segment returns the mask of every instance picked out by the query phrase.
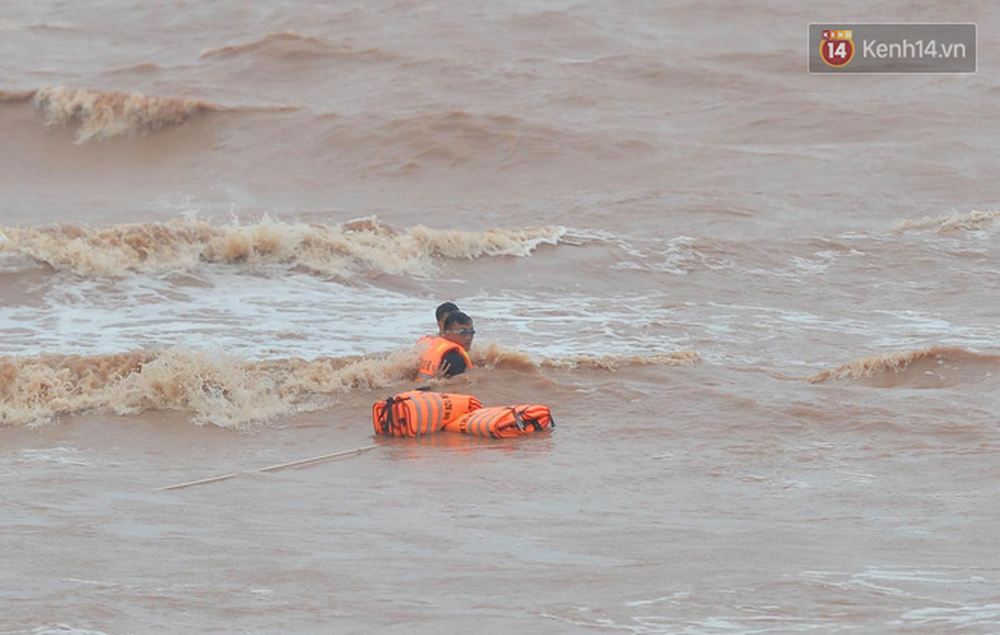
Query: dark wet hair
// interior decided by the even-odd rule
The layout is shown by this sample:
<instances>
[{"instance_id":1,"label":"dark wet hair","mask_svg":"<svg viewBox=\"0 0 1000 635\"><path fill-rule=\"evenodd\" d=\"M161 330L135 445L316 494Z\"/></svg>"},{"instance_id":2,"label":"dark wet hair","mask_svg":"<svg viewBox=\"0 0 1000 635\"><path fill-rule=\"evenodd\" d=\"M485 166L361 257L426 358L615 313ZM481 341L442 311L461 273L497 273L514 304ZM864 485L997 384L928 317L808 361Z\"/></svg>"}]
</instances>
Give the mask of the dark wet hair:
<instances>
[{"instance_id":1,"label":"dark wet hair","mask_svg":"<svg viewBox=\"0 0 1000 635\"><path fill-rule=\"evenodd\" d=\"M459 307L455 304L451 302L445 302L438 306L435 312L436 321L440 322L448 315L459 311Z\"/></svg>"},{"instance_id":2,"label":"dark wet hair","mask_svg":"<svg viewBox=\"0 0 1000 635\"><path fill-rule=\"evenodd\" d=\"M472 319L466 314L460 311L456 311L450 314L449 314L445 321L443 326L444 330L449 330L452 326L457 325L464 326L472 324Z\"/></svg>"}]
</instances>

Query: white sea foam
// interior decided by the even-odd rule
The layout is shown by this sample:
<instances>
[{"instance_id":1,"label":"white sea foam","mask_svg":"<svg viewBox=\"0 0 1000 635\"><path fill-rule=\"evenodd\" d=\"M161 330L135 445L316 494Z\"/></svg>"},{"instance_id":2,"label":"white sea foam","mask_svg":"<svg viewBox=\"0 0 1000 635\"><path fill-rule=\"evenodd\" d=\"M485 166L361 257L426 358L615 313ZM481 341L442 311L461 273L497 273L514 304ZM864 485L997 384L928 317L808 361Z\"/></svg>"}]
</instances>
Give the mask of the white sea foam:
<instances>
[{"instance_id":1,"label":"white sea foam","mask_svg":"<svg viewBox=\"0 0 1000 635\"><path fill-rule=\"evenodd\" d=\"M246 358L340 356L391 349L411 342L434 326L426 304L414 298L375 288L358 288L330 283L306 274L288 271L276 278L242 274L220 268L204 272L201 279L185 285L170 277L137 276L113 281L80 280L74 285L58 285L47 294L43 305L0 308L0 346L10 354L30 355L53 350L66 354L105 354L137 349L159 349L180 346L195 350L221 350Z\"/></svg>"},{"instance_id":2,"label":"white sea foam","mask_svg":"<svg viewBox=\"0 0 1000 635\"><path fill-rule=\"evenodd\" d=\"M60 623L39 626L29 630L2 631L4 635L110 635L104 631L76 627L69 624Z\"/></svg>"},{"instance_id":3,"label":"white sea foam","mask_svg":"<svg viewBox=\"0 0 1000 635\"><path fill-rule=\"evenodd\" d=\"M37 448L23 449L16 453L14 461L18 463L51 463L62 466L86 466L91 464L91 461L84 457L81 451L74 448L60 447L53 447L51 448Z\"/></svg>"},{"instance_id":4,"label":"white sea foam","mask_svg":"<svg viewBox=\"0 0 1000 635\"><path fill-rule=\"evenodd\" d=\"M423 298L366 285L356 287L333 283L299 271L276 269L263 276L206 265L196 278L184 280L169 276L135 276L111 281L88 279L53 286L39 306L0 307L0 347L9 354L30 355L54 351L64 354L109 354L138 349L155 350L179 346L193 350L220 350L244 358L343 356L387 351L411 345L418 337L433 330L432 304ZM555 307L550 295L484 291L457 301L475 319L480 344L495 340L544 357L578 354L662 353L689 347L687 334L652 325L635 333L636 315L642 315L642 324L671 321L673 310L663 307L659 297L627 295L617 311L602 307L600 299L584 294L563 294Z\"/></svg>"},{"instance_id":5,"label":"white sea foam","mask_svg":"<svg viewBox=\"0 0 1000 635\"><path fill-rule=\"evenodd\" d=\"M984 604L970 604L958 606L944 606L915 609L905 613L897 620L890 622L891 626L910 627L920 625L925 626L948 627L952 629L958 629L990 626L995 627L1000 626L1000 603L986 603Z\"/></svg>"}]
</instances>

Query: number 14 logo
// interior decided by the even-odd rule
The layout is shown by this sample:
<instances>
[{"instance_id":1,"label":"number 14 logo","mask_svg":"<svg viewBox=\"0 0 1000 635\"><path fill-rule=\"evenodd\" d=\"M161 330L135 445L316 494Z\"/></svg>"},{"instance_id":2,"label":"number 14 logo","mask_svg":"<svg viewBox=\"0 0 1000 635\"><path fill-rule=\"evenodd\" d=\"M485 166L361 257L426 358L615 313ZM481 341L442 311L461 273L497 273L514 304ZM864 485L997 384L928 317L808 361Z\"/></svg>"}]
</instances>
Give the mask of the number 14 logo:
<instances>
[{"instance_id":1,"label":"number 14 logo","mask_svg":"<svg viewBox=\"0 0 1000 635\"><path fill-rule=\"evenodd\" d=\"M853 57L855 50L852 40L828 40L824 39L821 43L820 50L822 59L829 65L835 67L842 67L849 63Z\"/></svg>"}]
</instances>

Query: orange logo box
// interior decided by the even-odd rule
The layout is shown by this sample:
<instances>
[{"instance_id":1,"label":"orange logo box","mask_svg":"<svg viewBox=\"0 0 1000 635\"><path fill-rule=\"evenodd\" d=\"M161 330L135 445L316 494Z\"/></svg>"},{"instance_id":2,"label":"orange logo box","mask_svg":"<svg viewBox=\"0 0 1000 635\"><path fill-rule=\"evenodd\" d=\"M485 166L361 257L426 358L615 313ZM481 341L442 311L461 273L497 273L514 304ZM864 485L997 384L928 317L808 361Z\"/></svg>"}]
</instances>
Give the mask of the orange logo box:
<instances>
[{"instance_id":1,"label":"orange logo box","mask_svg":"<svg viewBox=\"0 0 1000 635\"><path fill-rule=\"evenodd\" d=\"M853 34L852 30L822 30L822 40L853 40Z\"/></svg>"}]
</instances>

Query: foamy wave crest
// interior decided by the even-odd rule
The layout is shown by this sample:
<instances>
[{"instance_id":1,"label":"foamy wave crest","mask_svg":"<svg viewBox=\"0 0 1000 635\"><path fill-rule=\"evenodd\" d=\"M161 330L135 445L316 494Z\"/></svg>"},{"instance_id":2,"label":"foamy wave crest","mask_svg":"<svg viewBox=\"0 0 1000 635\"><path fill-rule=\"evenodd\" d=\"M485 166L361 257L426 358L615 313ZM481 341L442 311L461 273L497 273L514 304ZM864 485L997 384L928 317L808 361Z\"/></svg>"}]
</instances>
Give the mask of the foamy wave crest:
<instances>
[{"instance_id":1,"label":"foamy wave crest","mask_svg":"<svg viewBox=\"0 0 1000 635\"><path fill-rule=\"evenodd\" d=\"M894 352L889 354L862 358L834 369L825 371L806 378L810 383L821 383L829 381L857 381L874 387L943 388L983 381L997 376L1000 371L1000 356L980 354L957 348L932 347L924 349Z\"/></svg>"},{"instance_id":2,"label":"foamy wave crest","mask_svg":"<svg viewBox=\"0 0 1000 635\"><path fill-rule=\"evenodd\" d=\"M294 359L248 362L221 355L170 349L154 353L138 351L113 355L16 357L0 357L0 423L8 425L40 425L60 415L91 412L125 415L158 410L191 411L193 424L235 428L254 422L263 422L279 416L319 409L328 404L327 396L356 390L386 387L399 380L412 378L419 363L417 350L404 350L380 357Z\"/></svg>"},{"instance_id":3,"label":"foamy wave crest","mask_svg":"<svg viewBox=\"0 0 1000 635\"><path fill-rule=\"evenodd\" d=\"M64 415L91 413L125 416L154 411L175 411L189 413L192 424L236 428L281 417L330 407L333 396L398 386L400 382L414 381L421 355L416 347L380 355L306 360L295 358L249 361L216 352L209 353L175 349L86 356L45 355L32 357L0 357L0 426L42 425ZM492 343L472 356L481 369L497 368L540 373L542 368L613 370L625 367L654 365L685 366L698 362L698 356L693 350L654 356L579 356L536 362L531 356Z\"/></svg>"},{"instance_id":4,"label":"foamy wave crest","mask_svg":"<svg viewBox=\"0 0 1000 635\"><path fill-rule=\"evenodd\" d=\"M543 368L574 369L587 369L613 371L623 368L639 366L690 366L696 364L701 358L693 349L671 353L651 355L604 355L596 356L586 355L570 356L544 360L542 364Z\"/></svg>"},{"instance_id":5,"label":"foamy wave crest","mask_svg":"<svg viewBox=\"0 0 1000 635\"><path fill-rule=\"evenodd\" d=\"M156 272L194 269L201 262L257 266L269 264L293 264L321 274L343 277L360 270L397 275L428 275L433 269L433 258L471 259L486 256L527 256L541 244L558 244L565 231L562 227L532 227L518 230L490 229L483 232L441 231L418 226L401 233L371 218L332 226L316 224L285 223L265 217L254 223L242 225L235 219L228 225L218 225L193 218L156 223L128 224L93 229L77 225L64 224L41 228L1 228L7 240L0 243L0 253L19 254L44 262L57 269L68 269L83 275L123 276L130 272Z\"/></svg>"},{"instance_id":6,"label":"foamy wave crest","mask_svg":"<svg viewBox=\"0 0 1000 635\"><path fill-rule=\"evenodd\" d=\"M1000 216L1000 211L987 212L973 211L968 213L937 217L924 217L919 219L903 221L897 224L895 231L900 232L911 230L922 230L933 229L940 233L945 233L958 230L969 230L973 231L982 230L992 225L994 219Z\"/></svg>"},{"instance_id":7,"label":"foamy wave crest","mask_svg":"<svg viewBox=\"0 0 1000 635\"><path fill-rule=\"evenodd\" d=\"M63 86L38 88L33 97L33 105L44 114L48 125L65 125L71 123L79 123L75 142L83 143L92 139L106 139L118 136L126 136L157 129L182 123L201 110L219 110L216 106L192 99L177 99L154 97L140 94L86 89L74 89Z\"/></svg>"},{"instance_id":8,"label":"foamy wave crest","mask_svg":"<svg viewBox=\"0 0 1000 635\"><path fill-rule=\"evenodd\" d=\"M200 57L205 58L215 57L222 58L229 58L247 55L260 54L275 58L287 58L357 57L361 56L376 59L389 59L388 55L378 49L357 50L346 44L337 45L320 38L304 36L292 31L272 32L260 39L251 42L203 50Z\"/></svg>"},{"instance_id":9,"label":"foamy wave crest","mask_svg":"<svg viewBox=\"0 0 1000 635\"><path fill-rule=\"evenodd\" d=\"M623 368L639 366L690 366L696 364L701 358L693 349L664 354L650 355L581 355L542 359L538 362L530 355L516 350L507 348L495 343L491 343L485 347L473 349L472 356L475 363L481 367L507 368L517 370L536 370L542 368L566 370L598 370L613 371Z\"/></svg>"},{"instance_id":10,"label":"foamy wave crest","mask_svg":"<svg viewBox=\"0 0 1000 635\"><path fill-rule=\"evenodd\" d=\"M565 232L565 228L549 226L533 227L517 230L491 229L483 232L450 231L434 230L419 225L405 234L414 241L422 250L435 256L456 259L471 259L487 256L512 256L527 257L542 244L557 245Z\"/></svg>"}]
</instances>

